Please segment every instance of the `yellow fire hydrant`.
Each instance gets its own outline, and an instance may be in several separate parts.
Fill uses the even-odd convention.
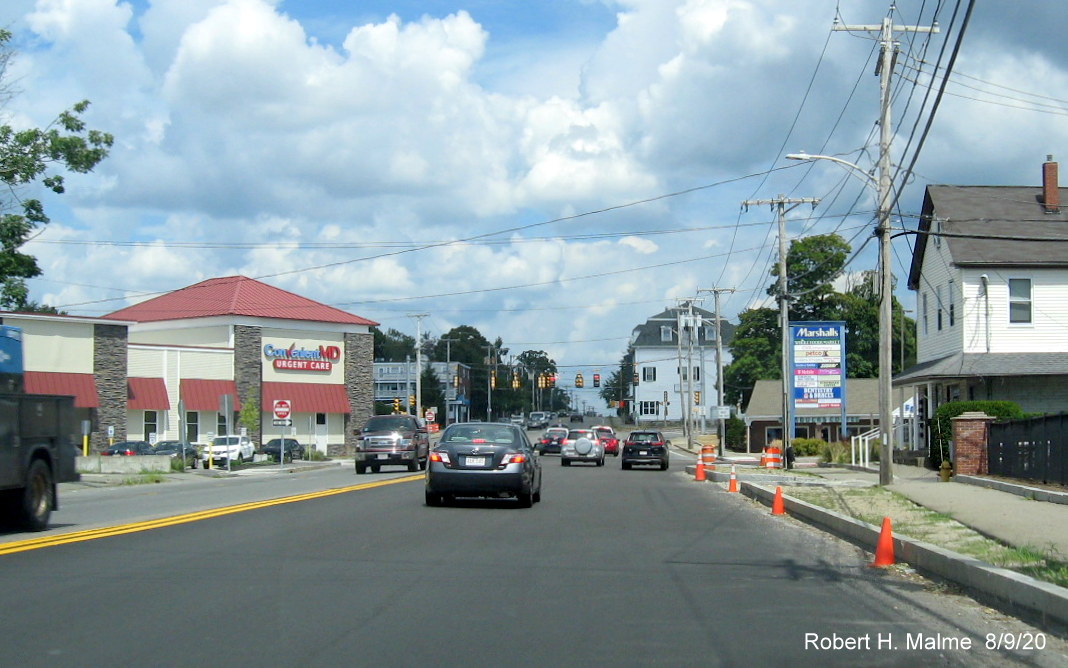
[[[949,481],[952,475],[952,467],[951,463],[947,460],[943,459],[940,467],[939,474],[941,481],[945,482]]]

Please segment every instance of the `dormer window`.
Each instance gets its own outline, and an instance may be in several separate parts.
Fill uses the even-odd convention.
[[[660,328],[661,342],[670,342],[673,340],[672,335],[672,328],[669,326],[661,326]]]

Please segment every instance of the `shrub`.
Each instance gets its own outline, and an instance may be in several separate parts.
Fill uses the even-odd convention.
[[[828,443],[824,441],[820,441],[822,444],[819,450],[820,461],[827,463],[843,464],[851,462],[851,452],[850,445],[844,442]]]
[[[824,440],[816,438],[794,438],[791,443],[795,456],[808,456],[819,455],[827,444]]]
[[[952,419],[966,412],[980,411],[997,419],[1016,419],[1026,417],[1019,405],[1010,401],[956,401],[946,403],[938,407],[930,424],[931,434],[931,444],[929,458],[933,468],[938,469],[944,456],[948,456],[949,448],[949,443],[952,439]]]

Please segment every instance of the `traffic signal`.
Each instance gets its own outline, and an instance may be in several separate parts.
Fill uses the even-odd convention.
[[[548,378],[548,387],[551,388],[555,388],[556,382],[556,376],[554,375],[549,375]]]
[[[694,399],[695,405],[700,405],[701,401],[701,392],[699,391],[695,391],[694,394]]]
[[[491,389],[496,389],[497,385],[497,377],[495,372],[491,372],[490,375],[490,379]]]
[[[400,413],[400,406],[401,402],[400,398],[393,398],[393,412],[396,413]]]
[[[584,380],[582,374],[578,372],[575,379],[575,386],[578,388],[584,388]]]
[[[632,377],[632,384],[634,385],[638,385],[639,383],[639,374],[635,372]]]
[[[409,407],[415,407],[416,405],[416,397],[414,394],[410,395],[409,396]]]
[[[594,375],[593,373],[593,387],[596,387],[595,388],[600,386],[600,375],[599,373],[595,373]]]
[[[512,389],[520,389],[520,378],[518,374],[513,372],[512,377]]]

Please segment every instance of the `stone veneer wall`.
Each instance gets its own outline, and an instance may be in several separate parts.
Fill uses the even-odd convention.
[[[94,329],[94,348],[93,373],[99,399],[99,406],[96,410],[96,418],[90,438],[90,449],[99,452],[108,445],[107,427],[114,426],[114,441],[127,440],[127,414],[128,396],[127,373],[128,331],[125,325],[95,324]]]
[[[351,412],[345,430],[344,445],[335,452],[333,446],[327,456],[352,456],[355,452],[356,437],[355,431],[360,428],[373,413],[373,333],[347,333],[344,338],[345,356],[345,384]]]
[[[262,385],[262,364],[260,356],[262,345],[262,331],[260,327],[240,325],[234,325],[234,377],[240,403],[243,407],[247,402],[254,401],[259,408],[258,412],[261,417],[263,410],[261,393]],[[253,428],[249,428],[249,437],[257,447],[261,446],[262,426],[262,417]],[[235,422],[235,430],[239,430],[241,425]]]

